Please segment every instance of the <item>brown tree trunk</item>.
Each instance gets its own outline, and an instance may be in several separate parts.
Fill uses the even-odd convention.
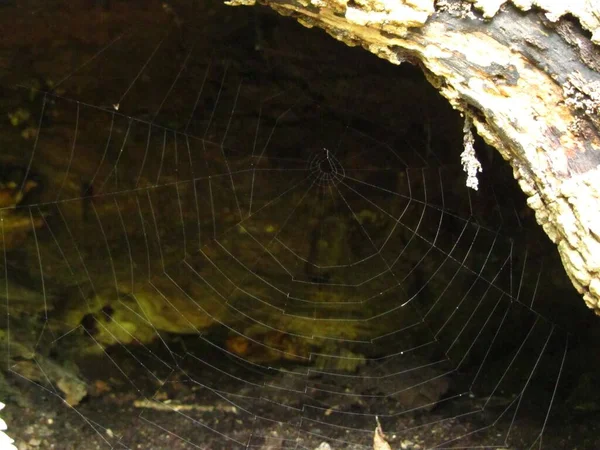
[[[292,16],[305,26],[322,28],[335,38],[351,46],[359,45],[396,65],[404,61],[420,65],[428,79],[453,106],[472,119],[479,134],[511,164],[515,178],[528,198],[528,204],[535,212],[537,221],[557,247],[568,275],[588,306],[600,314],[600,49],[600,4],[586,0],[561,1],[543,0],[437,0],[259,0],[280,13]],[[233,0],[229,4],[253,5],[256,0]]]

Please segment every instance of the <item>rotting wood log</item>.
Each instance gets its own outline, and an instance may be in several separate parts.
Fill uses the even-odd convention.
[[[567,273],[588,306],[600,314],[600,3],[587,0],[470,0],[258,0],[283,15],[291,16],[307,27],[320,27],[337,39],[351,46],[359,45],[394,64],[408,61],[421,67],[427,78],[452,105],[472,120],[479,134],[511,164],[514,175],[535,213],[537,221],[556,245]],[[256,0],[231,0],[229,5],[254,5]]]

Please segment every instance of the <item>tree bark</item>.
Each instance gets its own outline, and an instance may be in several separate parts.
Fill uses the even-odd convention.
[[[600,315],[600,47],[600,5],[588,0],[561,1],[545,0],[471,0],[391,0],[259,0],[279,13],[292,16],[305,26],[322,28],[335,38],[351,46],[359,45],[396,65],[404,61],[420,65],[428,79],[450,103],[473,121],[479,134],[511,164],[514,175],[535,213],[537,221],[556,245],[567,273],[588,306]],[[256,0],[233,0],[227,4],[252,5]]]

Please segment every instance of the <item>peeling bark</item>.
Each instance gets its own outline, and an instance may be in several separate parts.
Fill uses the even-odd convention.
[[[556,22],[566,15],[572,15],[578,19],[583,27],[592,33],[591,41],[597,44],[600,44],[600,4],[592,0],[509,0],[513,5],[524,11],[528,11],[534,8],[538,8],[542,10],[549,21]],[[507,0],[468,0],[475,4],[475,8],[480,9],[486,18],[493,18],[498,12],[503,5],[510,2]]]
[[[428,79],[453,106],[471,118],[479,134],[511,164],[515,178],[526,195],[539,223],[557,247],[568,275],[588,306],[600,314],[600,107],[600,50],[594,43],[600,40],[600,7],[587,0],[568,2],[548,0],[481,0],[468,2],[461,0],[406,0],[261,0],[280,14],[293,16],[306,27],[318,26],[340,41],[352,46],[359,45],[396,65],[407,60],[421,66]],[[254,4],[251,0],[233,0],[227,4]]]

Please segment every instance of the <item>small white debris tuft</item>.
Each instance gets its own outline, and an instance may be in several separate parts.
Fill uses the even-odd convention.
[[[8,436],[5,432],[7,428],[6,422],[0,417],[0,450],[17,450],[17,447],[13,446],[14,440]],[[0,411],[6,406],[0,401]]]
[[[468,116],[465,116],[465,121],[463,129],[463,141],[464,149],[461,155],[461,161],[463,169],[467,174],[466,186],[475,190],[478,190],[478,182],[477,173],[482,172],[482,166],[476,156],[474,146],[474,137],[472,131],[471,132],[472,122]]]

